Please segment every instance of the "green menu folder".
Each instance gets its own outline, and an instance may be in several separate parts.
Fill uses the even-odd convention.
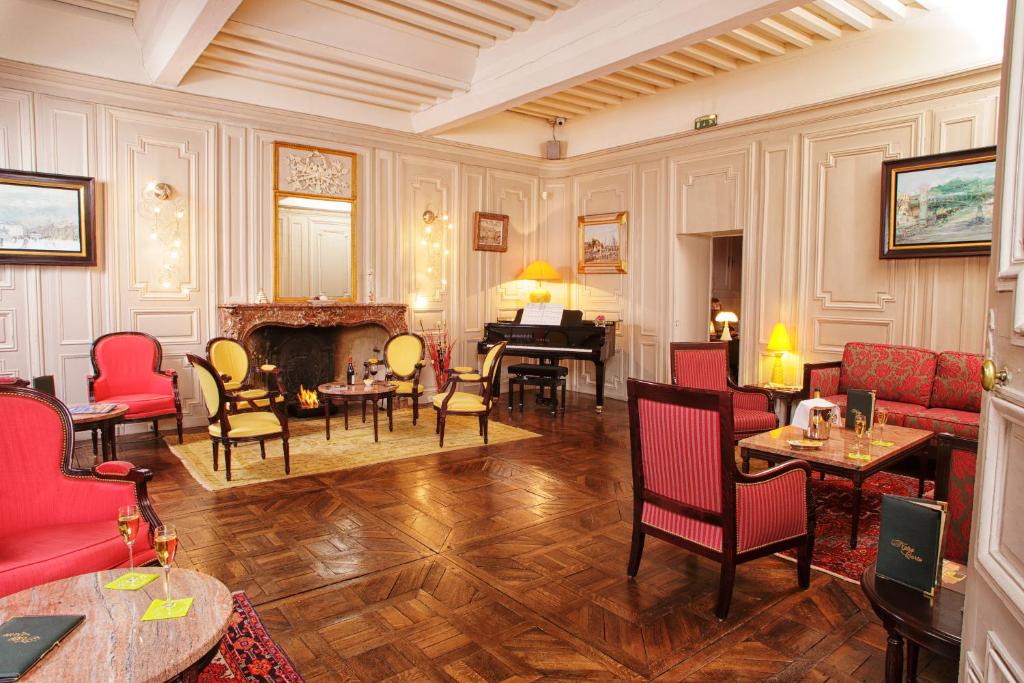
[[[847,400],[845,418],[845,427],[850,430],[854,430],[854,422],[857,411],[866,416],[867,421],[867,429],[870,430],[872,426],[874,418],[875,403],[876,395],[874,390],[850,389],[847,392]]]
[[[0,683],[17,681],[72,631],[84,621],[84,615],[48,615],[46,616],[24,616],[12,618],[0,627]]]
[[[946,502],[892,495],[883,495],[881,504],[879,541],[876,563],[876,575],[899,583],[932,596],[941,576],[946,516]]]

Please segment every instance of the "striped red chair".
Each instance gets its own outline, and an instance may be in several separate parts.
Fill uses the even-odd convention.
[[[732,396],[734,424],[732,430],[736,441],[746,437],[774,429],[779,426],[778,418],[772,409],[772,401],[768,392],[755,387],[741,387],[733,383],[728,374],[728,348],[725,342],[701,342],[697,343],[673,342],[670,346],[670,358],[673,384],[687,388],[725,392]]]
[[[732,402],[729,392],[700,391],[630,379],[627,384],[630,424],[634,499],[633,531],[628,576],[636,577],[647,534],[722,563],[716,614],[721,620],[728,616],[737,564],[794,547],[798,550],[797,574],[800,588],[809,587],[810,565],[814,541],[814,506],[810,483],[810,466],[795,459],[754,475],[744,474],[737,469],[734,452]]]

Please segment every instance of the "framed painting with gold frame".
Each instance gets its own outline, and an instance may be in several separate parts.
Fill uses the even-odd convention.
[[[628,212],[619,212],[578,216],[578,249],[579,255],[578,272],[594,274],[623,274],[627,272],[626,268]]]
[[[991,251],[996,158],[995,146],[882,162],[882,189],[880,259],[890,259],[953,256],[988,255]]]
[[[274,300],[282,302],[302,302],[317,298],[322,294],[329,300],[341,303],[357,302],[358,265],[357,254],[357,157],[355,153],[285,142],[274,142]],[[284,234],[284,221],[304,213],[310,216],[330,214],[347,214],[349,233],[348,242],[341,242],[335,261],[330,261],[331,251],[322,245],[331,243],[321,241],[314,244],[311,236],[301,248],[295,246],[290,236]],[[348,265],[347,291],[332,292],[310,291],[293,283],[314,264],[326,274],[336,274]],[[299,251],[300,263],[292,264],[295,251]],[[302,262],[303,252],[307,260]]]
[[[95,238],[95,179],[88,177],[49,174],[0,169],[0,263],[30,265],[58,265],[95,266],[97,261]]]
[[[509,215],[482,212],[476,211],[474,216],[473,249],[479,251],[508,252]]]

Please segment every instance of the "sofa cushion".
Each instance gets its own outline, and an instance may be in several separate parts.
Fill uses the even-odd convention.
[[[876,399],[876,409],[879,407],[885,407],[889,412],[889,417],[888,424],[900,426],[906,426],[905,421],[908,416],[924,413],[927,409],[918,404]],[[824,397],[824,398],[840,407],[841,414],[845,417],[847,396],[843,394]]]
[[[139,393],[137,394],[126,394],[109,396],[103,399],[104,402],[125,404],[129,406],[129,410],[125,417],[127,419],[133,419],[172,414],[176,413],[173,394],[161,394]]]
[[[980,413],[972,411],[967,411],[944,408],[931,408],[913,415],[909,415],[904,419],[903,426],[927,430],[937,433],[948,433],[968,439],[977,439],[979,431]]]
[[[0,545],[3,549],[0,559],[0,596],[8,595],[30,587],[80,574],[128,566],[128,551],[112,520],[102,521],[53,525],[17,532],[0,537]],[[142,522],[135,546],[135,566],[154,560],[155,556],[148,539],[148,526]]]
[[[776,415],[771,412],[759,410],[751,410],[738,408],[734,410],[734,432],[768,431],[774,429],[778,426],[778,421]]]
[[[938,354],[935,374],[929,406],[933,408],[948,408],[980,412],[982,392],[981,379],[981,369],[984,359],[983,355],[948,351]]]
[[[876,398],[928,406],[936,367],[936,354],[930,350],[915,347],[855,342],[848,342],[845,346],[842,362],[839,387],[841,394],[852,388],[876,390]]]

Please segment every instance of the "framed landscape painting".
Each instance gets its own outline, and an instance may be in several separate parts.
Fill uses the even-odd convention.
[[[996,147],[988,147],[884,162],[882,177],[882,222],[880,259],[947,256],[988,255],[991,250],[996,157]]]
[[[578,216],[579,241],[578,246],[580,257],[578,268],[578,273],[608,273],[621,274],[626,272],[628,212]]]
[[[95,235],[94,178],[0,170],[0,263],[34,265],[71,265],[94,266],[96,262]]]
[[[479,251],[507,252],[508,248],[509,215],[480,212],[474,212],[474,236],[473,249]]]

